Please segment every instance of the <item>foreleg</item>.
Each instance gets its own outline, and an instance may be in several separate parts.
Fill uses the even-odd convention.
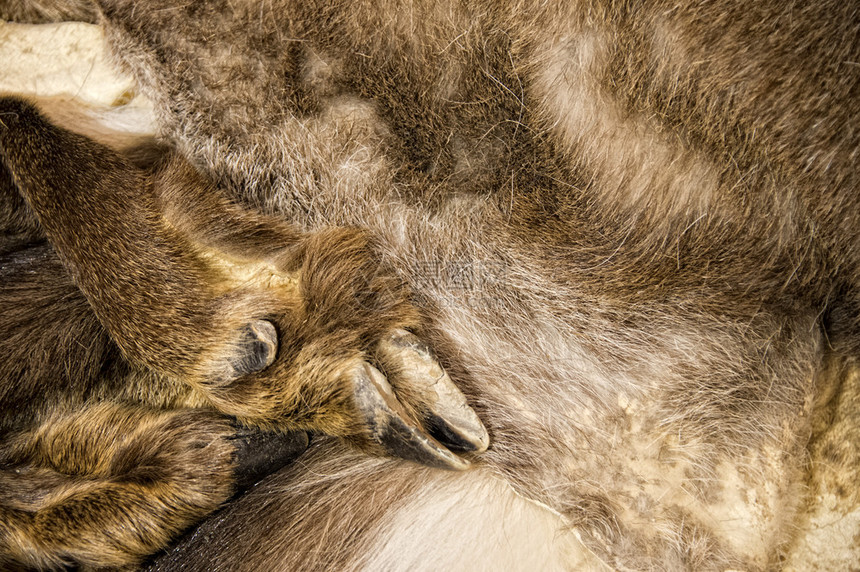
[[[132,565],[166,545],[176,535],[211,512],[243,487],[302,452],[308,443],[305,434],[274,436],[237,431],[227,418],[198,410],[164,411],[106,403],[58,416],[34,430],[5,441],[0,450],[0,484],[5,496],[0,500],[0,561],[41,568],[73,564],[88,567],[118,567]]]

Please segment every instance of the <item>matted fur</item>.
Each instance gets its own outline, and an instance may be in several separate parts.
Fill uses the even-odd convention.
[[[312,454],[228,508],[152,565],[156,569],[339,569],[408,567],[458,554],[464,569],[498,536],[474,534],[479,527],[499,528],[493,514],[537,523],[515,505],[519,497],[541,504],[558,516],[558,531],[548,524],[548,567],[578,568],[570,553],[572,528],[598,559],[615,569],[767,569],[779,566],[805,500],[804,475],[816,376],[829,352],[852,358],[858,347],[858,181],[860,54],[858,10],[852,3],[713,2],[631,3],[596,1],[559,3],[211,2],[179,6],[169,2],[99,1],[112,52],[155,104],[162,137],[243,204],[310,231],[345,225],[367,227],[380,245],[378,258],[409,284],[426,319],[423,331],[488,427],[493,441],[473,474],[444,475],[402,463],[359,456],[331,441],[319,442]],[[450,499],[488,503],[456,519],[439,512]],[[469,543],[433,530],[437,526],[467,529]]]

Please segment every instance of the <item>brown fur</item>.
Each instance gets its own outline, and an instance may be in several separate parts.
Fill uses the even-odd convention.
[[[858,106],[860,85],[857,7],[839,2],[804,4],[721,2],[430,3],[220,2],[198,4],[98,2],[114,54],[156,104],[163,138],[239,202],[302,235],[302,312],[290,303],[279,328],[299,356],[280,358],[268,379],[280,391],[262,394],[257,386],[205,390],[216,408],[251,422],[256,416],[292,420],[317,411],[319,424],[330,418],[331,392],[297,409],[284,387],[331,378],[331,364],[349,361],[392,320],[418,324],[411,311],[391,315],[341,297],[367,261],[394,296],[383,308],[405,308],[391,276],[404,278],[427,319],[422,330],[481,414],[494,440],[481,465],[524,497],[548,507],[579,532],[587,547],[615,569],[766,569],[779,565],[797,519],[816,374],[827,351],[853,357],[858,347]],[[364,458],[324,441],[308,459],[209,524],[154,568],[210,567],[216,561],[226,568],[349,569],[366,565],[383,538],[399,538],[401,508],[410,506],[422,534],[430,527],[413,504],[453,485],[469,491],[479,476],[440,476],[421,468]],[[215,189],[164,201],[170,223],[198,235]],[[188,329],[189,357],[221,346],[212,340],[236,330],[230,325]],[[195,275],[177,262],[193,293],[214,286],[210,275]],[[217,233],[212,246],[242,249],[243,232]],[[170,299],[176,312],[217,297],[206,293]],[[180,359],[171,370],[159,358],[141,361],[154,371],[190,375]],[[159,329],[127,343],[174,347]],[[134,313],[153,306],[113,292]],[[175,274],[155,269],[150,258],[140,264],[157,279]],[[151,252],[158,244],[130,244],[129,252]],[[110,285],[95,285],[91,298],[112,293]],[[369,235],[333,227],[369,228]]]
[[[69,561],[86,566],[131,565],[223,501],[237,488],[232,470],[244,470],[241,460],[230,461],[223,441],[230,436],[229,426],[215,420],[196,434],[189,421],[188,436],[176,435],[178,454],[161,445],[172,438],[158,420],[171,417],[165,409],[196,408],[176,415],[176,430],[197,409],[220,412],[259,429],[280,432],[312,430],[353,438],[379,450],[354,399],[353,379],[363,371],[365,357],[379,362],[417,408],[422,404],[421,393],[410,393],[408,372],[381,341],[400,328],[417,326],[418,313],[409,305],[402,284],[373,259],[375,246],[363,230],[343,228],[306,234],[274,219],[236,207],[180,159],[171,156],[149,174],[106,147],[47,123],[30,104],[8,98],[0,100],[0,142],[9,185],[27,200],[23,205],[11,191],[5,196],[13,234],[33,212],[52,245],[9,253],[9,282],[19,273],[40,272],[39,281],[11,304],[24,302],[24,313],[39,312],[40,288],[47,303],[67,312],[72,305],[46,290],[41,281],[56,281],[76,298],[79,288],[88,302],[73,305],[81,315],[67,326],[45,325],[50,337],[9,313],[3,327],[16,346],[31,352],[27,337],[46,345],[57,333],[63,335],[56,358],[80,368],[56,380],[40,361],[44,356],[26,354],[10,365],[23,373],[24,380],[8,374],[7,404],[23,392],[33,404],[28,410],[4,413],[6,470],[28,483],[30,465],[45,466],[54,472],[38,489],[39,503],[10,502],[9,515],[21,513],[22,524],[11,518],[0,552],[4,559],[39,566]],[[261,362],[255,320],[273,320],[281,348]],[[89,329],[98,333],[91,353],[66,355],[66,340],[86,339]],[[275,468],[283,461],[283,445],[270,439],[255,446],[276,448],[273,453],[251,451],[252,458],[268,454],[272,460],[258,469]],[[190,463],[214,480],[208,487],[182,485]],[[113,527],[124,527],[134,521],[139,542],[114,539]],[[208,437],[207,451],[225,449],[204,465],[192,455]],[[72,277],[74,287],[54,260],[54,248]],[[64,520],[62,537],[54,538],[58,519]],[[90,386],[82,393],[71,389],[86,380]],[[119,403],[120,411],[92,403]],[[146,473],[146,488],[140,491],[140,472]],[[69,493],[82,481],[93,486]],[[39,446],[49,432],[50,449]],[[47,316],[59,319],[53,306]],[[165,462],[149,459],[164,454]]]
[[[49,246],[40,245],[4,255],[0,308],[3,316],[2,375],[7,382],[0,389],[0,400],[5,404],[0,429],[0,480],[5,494],[0,505],[0,559],[5,567],[25,565],[41,569],[68,563],[83,563],[92,566],[119,566],[133,562],[161,547],[169,538],[220,505],[236,491],[239,479],[254,479],[254,468],[240,449],[244,435],[225,418],[211,412],[182,408],[189,399],[190,388],[128,365]],[[271,463],[284,462],[302,450],[301,438],[280,436],[279,447],[292,447],[291,451],[280,450]]]

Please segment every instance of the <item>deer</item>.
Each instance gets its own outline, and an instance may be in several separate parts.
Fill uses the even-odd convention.
[[[37,246],[11,250],[1,299],[47,321],[42,328],[6,323],[8,370],[28,362],[26,373],[5,373],[3,476],[22,493],[2,507],[0,546],[8,561],[33,566],[142,566],[149,570],[514,568],[539,561],[546,569],[770,569],[784,562],[806,502],[805,475],[814,414],[830,359],[849,363],[857,351],[858,263],[858,22],[855,7],[829,1],[814,6],[761,2],[419,2],[409,4],[228,1],[183,4],[103,0],[65,4],[60,14],[89,14],[104,27],[111,56],[154,104],[163,154],[145,167],[109,148],[52,125],[29,103],[4,99],[0,113],[10,223],[46,239]],[[124,508],[162,502],[178,492],[184,505],[170,514]],[[74,479],[86,482],[86,502],[67,492]],[[272,472],[263,482],[225,505],[248,482]],[[45,347],[63,359],[44,360],[26,348]],[[21,410],[20,394],[40,404]],[[92,427],[110,438],[85,439]]]

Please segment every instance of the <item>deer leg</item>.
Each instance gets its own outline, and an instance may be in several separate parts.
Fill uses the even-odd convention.
[[[58,415],[34,430],[5,440],[0,451],[0,482],[5,493],[0,502],[0,561],[39,568],[72,565],[91,567],[117,567],[133,565],[164,546],[180,532],[220,506],[236,492],[301,453],[307,445],[306,434],[262,435],[236,429],[228,419],[200,410],[163,411],[104,402],[69,414]]]

